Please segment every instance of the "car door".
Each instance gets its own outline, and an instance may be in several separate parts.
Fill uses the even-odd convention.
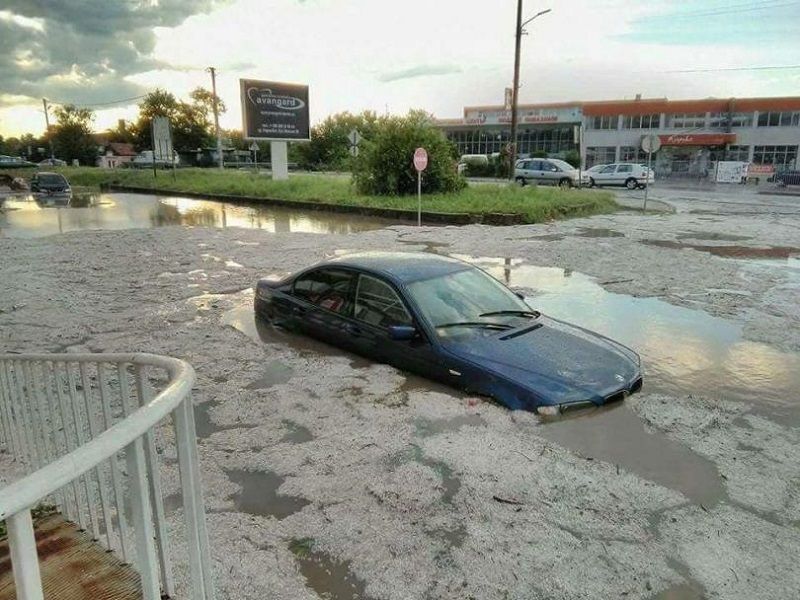
[[[347,333],[348,317],[352,317],[353,307],[353,287],[355,280],[355,272],[346,269],[327,267],[321,267],[302,274],[295,279],[292,288],[292,295],[296,300],[291,307],[288,317],[293,327],[310,335],[336,345],[344,345],[349,337]]]
[[[619,164],[614,174],[614,178],[613,179],[614,185],[618,185],[620,186],[625,185],[625,183],[633,174],[633,164]]]
[[[595,181],[597,185],[613,185],[614,178],[614,174],[616,170],[617,164],[612,164],[604,167],[594,176]]]
[[[563,171],[555,164],[545,160],[542,160],[541,175],[541,183],[549,185],[557,185],[562,177]]]
[[[367,274],[360,274],[356,283],[353,307],[353,317],[347,329],[350,339],[348,343],[358,353],[378,361],[390,364],[400,369],[436,379],[442,379],[442,367],[436,356],[436,350],[393,285],[383,279]],[[418,332],[413,338],[405,340],[392,339],[389,333],[389,327],[395,325],[414,326]]]
[[[533,159],[528,161],[529,167],[530,176],[531,180],[538,184],[544,183],[544,168],[543,161],[539,159]]]
[[[518,163],[515,169],[515,178],[523,177],[526,184],[535,180],[535,175],[533,169],[533,160],[525,160]]]

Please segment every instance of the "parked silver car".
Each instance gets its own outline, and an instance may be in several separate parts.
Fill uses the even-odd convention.
[[[594,170],[595,166],[587,172],[590,187],[597,186],[624,186],[629,189],[633,189],[642,188],[654,182],[654,173],[652,169],[648,171],[648,167],[635,163],[616,163],[603,166]]]
[[[547,185],[556,185],[563,188],[580,187],[580,178],[579,171],[571,165],[563,160],[552,158],[531,158],[518,160],[515,166],[514,180],[522,186],[532,183]]]

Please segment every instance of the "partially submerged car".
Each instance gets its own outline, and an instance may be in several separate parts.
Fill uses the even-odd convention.
[[[53,172],[38,172],[31,177],[30,184],[30,191],[35,196],[56,196],[67,197],[71,196],[72,191],[69,182],[62,174]]]
[[[604,336],[545,315],[533,309],[517,294],[482,270],[461,260],[428,253],[381,252],[349,255],[328,260],[277,281],[259,279],[253,302],[256,314],[276,326],[304,333],[367,357],[445,383],[468,392],[490,397],[511,409],[523,409],[545,414],[557,414],[566,408],[603,405],[641,390],[642,382],[640,359],[635,351]]]

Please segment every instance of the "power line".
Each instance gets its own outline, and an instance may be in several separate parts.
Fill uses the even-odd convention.
[[[70,102],[66,102],[50,101],[50,104],[57,104],[61,106],[72,105],[78,108],[93,108],[125,103],[145,98],[148,94],[141,95],[100,103],[94,103],[82,105]]]
[[[800,2],[794,1],[789,2],[769,3],[764,2],[760,5],[755,5],[751,3],[745,4],[733,5],[723,8],[681,13],[653,15],[641,18],[638,22],[656,20],[669,20],[700,17],[715,16],[763,10],[769,10],[793,6],[800,5]]]
[[[692,73],[715,72],[740,71],[780,70],[800,69],[800,65],[777,65],[773,66],[740,67],[722,68],[694,69],[661,71],[664,73]]]

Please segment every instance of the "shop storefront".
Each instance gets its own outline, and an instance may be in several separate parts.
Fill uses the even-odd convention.
[[[717,163],[734,161],[764,166],[777,173],[798,168],[798,152],[800,144],[800,97],[776,98],[741,98],[689,100],[643,99],[638,97],[632,100],[598,101],[563,104],[524,105],[519,107],[517,145],[519,157],[527,157],[537,152],[553,157],[563,157],[570,152],[580,152],[582,167],[619,162],[647,163],[648,157],[640,146],[644,135],[659,135],[662,148],[651,157],[657,178],[702,178],[712,173]],[[496,155],[509,146],[512,112],[505,106],[465,107],[462,119],[437,119],[437,124],[457,147],[460,154]]]

